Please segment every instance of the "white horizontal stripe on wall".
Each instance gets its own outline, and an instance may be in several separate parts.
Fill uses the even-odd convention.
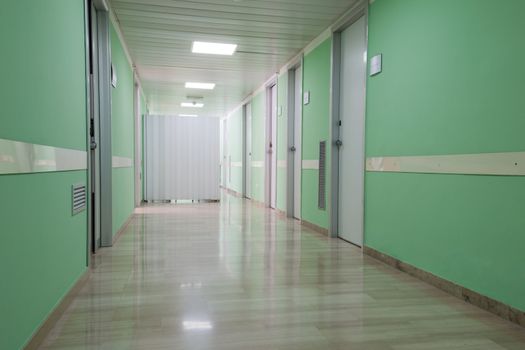
[[[0,139],[0,174],[14,174],[29,173],[50,172],[80,170],[87,170],[87,152],[78,150],[62,148],[22,142],[4,139]]]
[[[525,175],[525,152],[506,152],[500,153],[463,154],[453,155],[417,156],[385,157],[375,157],[367,158],[366,165],[366,170],[370,172],[394,172],[417,173],[432,173],[455,174],[481,175],[521,176]]]
[[[302,160],[302,169],[318,170],[319,168],[319,160]]]
[[[243,166],[242,162],[231,162],[231,166],[234,167],[241,167]]]
[[[286,168],[287,166],[287,161],[285,160],[278,160],[277,163],[277,167],[280,168]]]
[[[252,167],[259,168],[263,168],[264,166],[264,161],[252,161],[251,163]]]
[[[113,156],[112,159],[112,167],[115,168],[126,168],[133,167],[133,159],[131,158],[125,157]]]

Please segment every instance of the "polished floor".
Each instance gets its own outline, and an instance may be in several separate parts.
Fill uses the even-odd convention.
[[[359,249],[343,241],[326,237],[250,202],[224,194],[222,204],[201,204],[149,206],[138,209],[132,223],[113,248],[104,250],[96,256],[92,274],[89,281],[44,342],[43,349],[215,349],[219,350],[320,349],[385,349],[396,350],[455,349],[470,350],[525,349],[525,330],[451,296],[362,254]]]

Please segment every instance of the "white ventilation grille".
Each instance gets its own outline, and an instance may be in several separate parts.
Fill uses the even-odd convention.
[[[73,185],[72,188],[72,215],[75,215],[81,212],[86,209],[87,200],[86,195],[86,186],[84,185]]]
[[[319,172],[318,195],[318,209],[326,209],[326,141],[321,141],[319,147]]]

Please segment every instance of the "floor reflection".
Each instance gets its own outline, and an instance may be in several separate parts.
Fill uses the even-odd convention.
[[[221,203],[150,205],[137,210],[132,223],[113,248],[102,250],[95,258],[91,279],[45,341],[43,348],[52,349],[327,349],[525,349],[525,336],[522,329],[461,301],[361,254],[359,249],[343,241],[328,238],[256,204],[224,193]]]

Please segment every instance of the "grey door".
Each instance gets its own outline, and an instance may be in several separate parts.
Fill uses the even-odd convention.
[[[339,133],[342,145],[339,149],[339,192],[338,233],[340,237],[358,246],[363,246],[364,197],[364,168],[365,164],[364,143],[365,90],[366,74],[366,64],[365,60],[366,46],[366,36],[365,19],[362,17],[341,33],[341,68],[340,91],[340,125]]]

